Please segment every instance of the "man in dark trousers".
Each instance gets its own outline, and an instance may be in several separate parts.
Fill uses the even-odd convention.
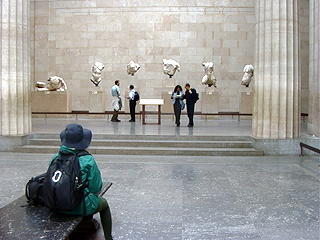
[[[136,91],[134,89],[134,85],[130,85],[129,87],[129,91],[127,99],[129,99],[130,112],[131,118],[129,121],[130,122],[135,122],[135,112],[136,102],[135,97]]]
[[[193,88],[191,88],[189,83],[188,82],[185,86],[186,91],[185,92],[183,96],[183,99],[186,99],[187,111],[188,116],[189,120],[189,125],[188,123],[187,127],[193,127],[194,125],[193,118],[194,114],[194,110],[195,104],[198,98],[198,96],[196,90]]]

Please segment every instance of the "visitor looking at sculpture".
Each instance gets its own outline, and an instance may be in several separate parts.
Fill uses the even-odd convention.
[[[130,85],[129,87],[129,91],[127,99],[129,100],[130,113],[131,119],[130,118],[129,122],[135,122],[135,111],[136,103],[135,96],[136,92],[134,88],[134,85]]]
[[[183,91],[181,86],[179,85],[177,85],[174,89],[174,90],[171,97],[174,111],[175,117],[175,123],[177,126],[178,127],[180,126],[180,122],[181,110],[183,110],[185,107],[185,105],[183,101]]]
[[[113,115],[111,119],[112,122],[121,122],[118,118],[118,114],[122,107],[122,101],[120,95],[120,90],[119,85],[120,87],[120,81],[116,79],[115,84],[111,89],[111,94],[113,98],[112,101],[112,106],[114,110]]]
[[[185,88],[186,90],[184,94],[183,95],[183,99],[186,99],[187,111],[188,116],[189,120],[187,127],[192,127],[194,126],[194,122],[193,121],[195,104],[198,99],[198,95],[195,89],[190,87],[190,84],[188,83],[186,83]]]

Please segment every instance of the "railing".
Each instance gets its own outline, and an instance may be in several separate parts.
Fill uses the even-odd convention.
[[[76,116],[76,120],[78,120],[78,115],[106,115],[113,114],[113,111],[108,111],[96,113],[97,112],[81,111],[73,111],[69,112],[32,112],[32,114],[36,114],[43,115],[41,114],[45,115],[45,119],[47,119],[47,115],[74,115]],[[126,113],[123,111],[119,111],[119,114],[129,114],[131,113]],[[141,113],[136,113],[139,114]]]
[[[78,115],[88,114],[91,115],[108,115],[113,114],[113,111],[107,111],[99,113],[92,112],[86,111],[72,111],[70,112],[32,112],[32,114],[43,114],[45,115],[45,119],[47,119],[47,115],[76,115],[76,119],[78,119]],[[194,111],[194,115],[198,115],[205,116],[205,120],[209,116],[232,116],[232,119],[234,116],[238,116],[238,120],[240,120],[240,116],[252,116],[252,114],[250,113],[229,112],[208,113],[196,112],[195,112]],[[148,115],[155,115],[159,113],[156,111],[146,111],[147,116]],[[174,116],[174,113],[167,113],[161,112],[161,115],[170,115]],[[123,111],[119,111],[119,114],[123,114],[127,115],[130,114]],[[142,115],[142,111],[138,112],[136,112],[136,115]],[[308,114],[302,113],[301,114],[302,117],[308,116]],[[187,113],[182,111],[181,115],[187,115]]]
[[[300,156],[304,156],[303,153],[303,148],[305,148],[317,153],[320,154],[320,149],[318,149],[316,148],[301,142],[300,141],[300,146],[301,152]]]
[[[92,115],[108,115],[113,114],[113,111],[108,111],[96,113],[97,112],[81,111],[72,111],[70,112],[32,112],[32,114],[41,114],[45,115],[45,119],[47,119],[47,115],[74,115],[76,116],[76,120],[78,119],[78,115],[87,115],[85,114]],[[241,113],[237,112],[226,112],[210,113],[194,112],[194,116],[195,115],[205,116],[205,119],[207,119],[207,116],[233,116],[238,116],[238,121],[240,118],[240,116],[252,116],[252,114]],[[156,111],[146,111],[146,115],[155,115],[159,113]],[[161,115],[170,115],[174,116],[174,113],[167,113],[161,112]],[[119,114],[122,114],[126,115],[130,114],[123,111],[119,111]],[[142,115],[142,111],[138,112],[136,112],[136,115]],[[187,115],[187,113],[182,111],[181,115]]]

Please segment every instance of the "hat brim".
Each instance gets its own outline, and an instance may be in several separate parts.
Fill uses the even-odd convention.
[[[62,145],[63,145],[69,148],[73,148],[79,150],[83,150],[89,147],[91,142],[92,137],[92,133],[91,131],[87,129],[83,129],[83,138],[82,140],[77,142],[67,141],[66,139],[66,135],[65,131],[63,131],[60,133],[60,137]]]

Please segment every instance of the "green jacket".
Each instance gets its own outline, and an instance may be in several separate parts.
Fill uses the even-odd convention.
[[[95,161],[92,155],[87,155],[79,157],[79,161],[81,174],[82,182],[88,180],[88,187],[85,188],[85,194],[89,193],[85,198],[86,211],[86,215],[90,215],[94,213],[97,209],[99,204],[99,199],[96,194],[101,190],[102,184],[101,174]],[[72,211],[64,212],[65,213],[73,215],[83,215],[84,208],[82,202],[76,209]],[[77,151],[69,148],[65,146],[61,146],[59,151],[68,151],[74,153]],[[57,152],[54,156],[50,162],[51,163],[54,158],[59,154]]]

